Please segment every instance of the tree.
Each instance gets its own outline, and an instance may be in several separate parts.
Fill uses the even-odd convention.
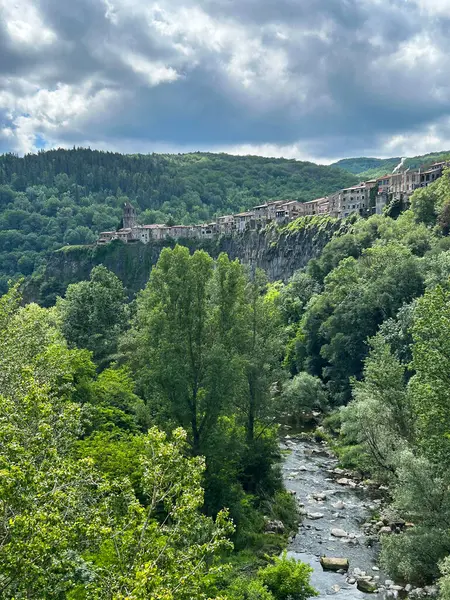
[[[270,408],[271,398],[271,385],[276,379],[276,372],[279,368],[283,347],[281,321],[281,314],[278,306],[279,292],[275,286],[268,287],[266,275],[262,270],[257,270],[253,279],[249,283],[247,289],[248,296],[243,336],[244,340],[243,354],[242,358],[246,380],[246,385],[238,405],[246,417],[247,441],[252,444],[255,433],[256,420],[274,416],[274,410]]]
[[[423,284],[418,260],[410,251],[397,241],[374,246],[364,251],[358,260],[351,257],[345,259],[326,277],[324,291],[312,299],[302,319],[297,336],[297,354],[303,356],[300,370],[306,370],[315,375],[323,375],[336,404],[343,404],[349,400],[350,392],[349,379],[353,376],[361,378],[363,360],[367,354],[366,338],[374,335],[382,321],[395,315],[402,305],[409,302],[422,292]]]
[[[414,342],[413,351],[413,359],[411,365],[415,372],[410,384],[413,396],[414,408],[418,421],[418,433],[424,454],[443,469],[448,467],[450,456],[450,378],[448,367],[450,356],[450,291],[439,285],[432,289],[428,290],[423,297],[418,300],[415,312],[412,333]]]
[[[347,442],[356,443],[360,468],[378,475],[382,479],[389,479],[396,475],[397,463],[401,452],[408,448],[412,441],[414,428],[411,403],[407,392],[405,376],[405,368],[394,355],[382,336],[379,334],[370,340],[371,350],[364,363],[363,381],[353,382],[353,398],[349,405],[341,410],[342,433]]]
[[[93,352],[94,359],[99,366],[103,367],[116,356],[119,334],[124,330],[127,324],[127,313],[125,303],[125,294],[123,286],[120,280],[104,266],[100,265],[91,269],[90,280],[70,285],[67,289],[65,297],[58,299],[57,305],[61,320],[61,328],[63,333],[70,345],[88,349]]]
[[[285,552],[282,556],[274,559],[274,563],[258,571],[258,577],[273,595],[276,600],[306,600],[306,598],[318,595],[317,591],[311,586],[309,581],[312,568],[308,565],[292,558],[288,558]]]
[[[294,417],[298,423],[304,415],[314,410],[324,410],[327,405],[327,395],[322,382],[318,377],[315,377],[305,372],[301,372],[283,384],[283,389],[281,395],[281,409]]]
[[[177,245],[173,250],[165,248],[151,274],[148,284],[137,300],[137,312],[131,333],[127,340],[129,360],[136,374],[140,389],[147,402],[161,419],[181,425],[189,431],[189,438],[195,453],[199,454],[205,439],[214,427],[226,404],[232,397],[235,378],[233,366],[233,353],[230,347],[229,332],[236,326],[231,319],[239,295],[238,286],[225,289],[218,280],[223,274],[223,269],[213,270],[214,264],[210,256],[202,251],[197,251],[191,256],[188,249]],[[221,300],[215,295],[215,289],[222,294]],[[234,269],[231,262],[224,269]]]
[[[411,207],[417,220],[417,221],[425,223],[427,225],[435,225],[437,217],[436,208],[437,198],[435,188],[433,185],[428,187],[422,188],[416,190],[411,197]]]

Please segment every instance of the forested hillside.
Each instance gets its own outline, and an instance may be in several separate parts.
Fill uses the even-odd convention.
[[[0,155],[0,287],[4,292],[7,279],[19,275],[29,275],[40,264],[45,253],[65,245],[93,243],[99,231],[116,229],[120,223],[122,206],[126,199],[130,199],[139,211],[141,223],[172,222],[185,224],[211,221],[216,215],[237,212],[267,199],[298,199],[307,201],[356,182],[352,175],[338,169],[292,160],[232,156],[224,154],[148,155],[126,155],[82,149],[54,150],[20,158],[13,155]]]
[[[382,176],[393,171],[393,169],[402,161],[401,157],[396,157],[383,159],[362,157],[360,158],[352,158],[339,160],[331,165],[347,171],[355,175],[362,180],[366,180]],[[422,166],[449,159],[450,157],[450,151],[443,151],[407,158],[403,164],[406,168],[414,169]]]
[[[380,564],[398,584],[421,586],[432,583],[443,573],[441,598],[450,598],[450,386],[449,382],[450,340],[450,174],[450,169],[436,183],[413,193],[411,209],[394,220],[384,215],[354,222],[353,230],[330,241],[319,259],[310,261],[306,270],[297,273],[281,293],[286,321],[290,334],[285,361],[300,392],[295,398],[296,409],[313,406],[316,395],[309,393],[308,377],[318,377],[326,387],[329,401],[335,408],[325,421],[329,433],[322,431],[340,457],[342,467],[356,469],[362,477],[386,486],[388,493],[383,508],[368,525],[381,541]],[[422,588],[417,597],[427,593]]]
[[[386,173],[389,173],[400,163],[401,157],[382,159],[376,158],[363,157],[359,158],[352,158],[342,159],[331,165],[345,170],[353,174],[358,176],[362,173],[372,172],[380,173],[380,176]]]

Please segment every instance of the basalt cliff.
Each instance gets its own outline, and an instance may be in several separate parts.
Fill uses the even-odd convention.
[[[253,271],[257,268],[263,268],[271,281],[286,280],[297,270],[305,267],[310,259],[318,257],[330,239],[349,229],[346,221],[325,217],[301,218],[282,228],[272,227],[258,231],[250,231],[209,240],[177,240],[180,244],[188,246],[192,250],[203,249],[216,258],[221,252],[225,252],[233,259],[237,258]],[[26,285],[25,294],[27,300],[32,300],[44,305],[52,305],[58,295],[64,294],[67,285],[89,278],[90,271],[95,265],[103,264],[121,279],[130,297],[145,286],[153,265],[157,262],[161,250],[165,247],[173,247],[177,242],[171,239],[143,244],[139,242],[127,243],[117,240],[105,245],[79,246],[69,246],[48,255],[45,271],[35,277]]]

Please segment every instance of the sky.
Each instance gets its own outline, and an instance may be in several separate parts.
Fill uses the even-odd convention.
[[[161,0],[0,0],[0,152],[28,153],[43,148],[82,146],[131,153],[209,151],[293,158],[324,163],[351,156],[411,156],[450,148],[450,0]]]

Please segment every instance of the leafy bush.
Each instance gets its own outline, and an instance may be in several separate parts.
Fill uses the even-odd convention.
[[[227,590],[227,596],[228,600],[274,600],[274,596],[272,594],[262,582],[257,580],[250,580],[243,578],[238,578]]]
[[[450,557],[446,557],[446,559],[442,562],[440,566],[440,570],[442,575],[441,579],[439,580],[440,594],[440,600],[450,600]]]
[[[297,422],[301,420],[305,413],[308,413],[315,409],[324,409],[327,404],[327,395],[321,380],[305,372],[301,372],[292,379],[287,381],[284,385],[281,396],[282,408],[284,412],[288,412]]]
[[[318,595],[317,591],[310,585],[310,576],[312,569],[309,565],[295,560],[294,558],[288,558],[285,551],[281,558],[274,558],[274,564],[268,566],[258,571],[258,577],[274,596],[275,600],[304,600],[309,597]]]
[[[400,535],[383,536],[381,557],[380,558],[381,564],[393,578],[420,585],[434,581],[439,574],[438,563],[442,557],[450,551],[448,537],[443,529],[434,529],[428,530],[423,527],[416,527],[412,530]]]
[[[285,490],[281,490],[276,492],[273,498],[263,503],[263,508],[265,513],[270,519],[282,521],[287,531],[294,531],[297,529],[299,521],[299,516],[297,508],[297,504],[294,497]]]

